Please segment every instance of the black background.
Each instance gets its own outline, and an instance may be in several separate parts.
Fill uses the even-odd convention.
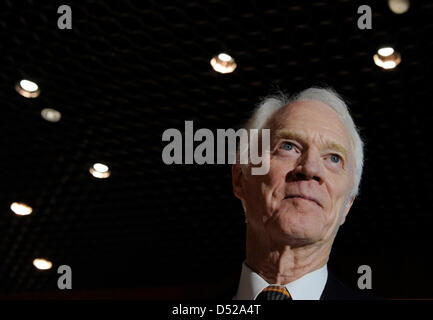
[[[409,11],[402,15],[392,14],[385,1],[223,1],[59,1],[1,1],[0,20],[0,146],[2,150],[0,196],[0,290],[3,295],[58,293],[56,268],[65,263],[73,269],[73,292],[104,292],[108,296],[121,292],[139,292],[143,297],[187,295],[181,288],[197,285],[210,286],[221,282],[237,272],[244,258],[245,226],[241,204],[232,194],[230,165],[165,165],[160,156],[166,143],[160,140],[165,129],[176,128],[183,132],[185,119],[194,121],[194,128],[240,128],[261,98],[277,88],[293,93],[313,85],[330,85],[346,98],[365,143],[365,167],[360,194],[336,239],[329,266],[346,284],[356,287],[358,266],[366,264],[372,268],[374,293],[389,298],[432,298],[431,254],[432,200],[432,154],[430,141],[432,96],[431,83],[433,31],[433,5],[427,1],[412,1]],[[372,55],[382,45],[391,45],[402,54],[402,63],[394,70],[386,71],[374,65]],[[208,60],[219,52],[227,52],[236,59],[238,66],[232,74],[219,74],[212,70]],[[42,90],[39,98],[29,100],[17,94],[13,85],[23,77],[37,82]],[[373,30],[359,30],[357,8],[367,3],[373,11]],[[72,30],[59,30],[57,8],[64,3],[72,7]],[[87,170],[95,162],[107,162],[113,174],[109,179],[97,180]],[[13,201],[28,202],[34,209],[32,216],[15,216],[8,208]],[[62,111],[62,121],[50,124],[40,117],[40,110],[49,107]],[[50,271],[37,271],[31,263],[35,257],[44,257],[55,263]]]

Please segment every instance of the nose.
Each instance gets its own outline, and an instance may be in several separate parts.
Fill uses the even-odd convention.
[[[316,153],[312,150],[308,150],[300,157],[298,162],[295,168],[292,172],[296,180],[315,180],[321,184],[323,180],[323,176],[322,174],[323,170],[320,155]]]

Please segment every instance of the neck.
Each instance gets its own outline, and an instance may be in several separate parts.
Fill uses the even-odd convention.
[[[260,237],[247,227],[246,256],[246,264],[269,283],[283,285],[298,279],[307,274],[322,267],[327,263],[331,249],[333,240],[320,243],[306,244],[301,246],[278,242],[269,237],[260,234]]]

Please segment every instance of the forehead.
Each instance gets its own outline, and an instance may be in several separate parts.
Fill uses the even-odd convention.
[[[307,100],[303,101],[297,101],[282,108],[273,115],[269,121],[267,127],[271,129],[271,134],[274,135],[282,129],[290,129],[291,132],[307,137],[318,136],[321,138],[342,144],[348,148],[350,145],[350,137],[346,127],[336,111],[326,104],[322,102],[314,100]]]

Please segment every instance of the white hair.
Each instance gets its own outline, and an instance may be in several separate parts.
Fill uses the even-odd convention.
[[[358,196],[363,168],[364,154],[363,150],[364,145],[357,128],[350,114],[348,106],[336,91],[330,88],[311,87],[297,94],[290,96],[282,92],[264,98],[254,111],[252,116],[247,122],[245,128],[248,132],[251,128],[261,130],[268,120],[280,109],[296,101],[313,100],[322,102],[331,107],[338,115],[348,130],[354,156],[354,181],[350,196],[354,197]]]

